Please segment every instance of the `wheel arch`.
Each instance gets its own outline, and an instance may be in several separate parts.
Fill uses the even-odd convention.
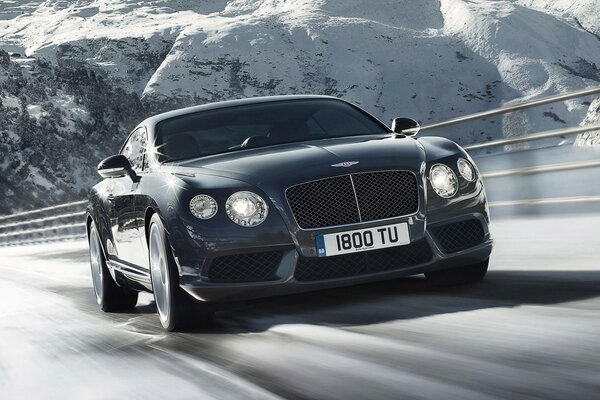
[[[105,247],[105,241],[102,235],[102,230],[94,219],[89,211],[86,214],[86,232],[88,243],[89,245],[91,231],[91,227],[92,223],[96,223],[96,227],[97,233],[99,239],[100,249],[106,261],[108,258],[108,254]],[[114,276],[113,279],[114,281]]]
[[[90,237],[91,223],[92,225],[93,219],[89,212],[87,212],[86,215],[86,233],[88,241],[89,241]]]
[[[152,217],[154,214],[158,214],[161,218],[160,214],[154,207],[150,206],[145,210],[144,217],[144,232],[146,243],[147,245],[149,242],[149,232],[150,224]]]
[[[149,243],[150,225],[152,218],[155,214],[159,217],[162,223],[164,229],[164,233],[168,243],[168,247],[177,267],[180,274],[182,272],[181,267],[178,261],[176,249],[173,246],[167,222],[160,212],[157,207],[150,205],[146,209],[144,213],[144,234],[147,247],[149,252]]]

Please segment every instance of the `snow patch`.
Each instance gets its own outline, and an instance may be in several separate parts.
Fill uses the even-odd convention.
[[[9,96],[5,96],[7,97],[0,97],[3,106],[6,107],[10,108],[19,109],[21,108],[21,104],[19,99],[15,97]]]
[[[31,104],[26,107],[28,113],[30,117],[38,119],[47,115],[47,113],[43,111],[42,106],[40,105]]]

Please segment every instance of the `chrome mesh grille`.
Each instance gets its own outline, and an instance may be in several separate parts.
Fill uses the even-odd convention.
[[[418,187],[415,175],[409,171],[376,171],[378,172],[359,173],[328,178],[301,184],[286,189],[286,197],[295,218],[299,226],[304,229],[310,229],[380,220],[415,213],[418,208]]]

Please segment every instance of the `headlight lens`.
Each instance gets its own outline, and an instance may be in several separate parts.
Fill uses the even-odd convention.
[[[430,181],[433,189],[438,195],[444,198],[449,198],[455,195],[458,189],[457,177],[451,168],[443,164],[436,164],[430,168]]]
[[[241,226],[250,227],[256,226],[260,224],[266,219],[268,212],[268,207],[265,201],[258,195],[254,193],[245,191],[235,193],[228,198],[225,208],[227,214],[232,221]]]
[[[218,206],[215,200],[211,196],[205,195],[197,195],[191,199],[189,207],[192,214],[196,217],[200,219],[209,219],[215,216],[218,210]]]
[[[459,158],[457,162],[457,164],[458,170],[462,177],[468,181],[471,182],[475,179],[475,172],[474,168],[470,162],[463,158]]]

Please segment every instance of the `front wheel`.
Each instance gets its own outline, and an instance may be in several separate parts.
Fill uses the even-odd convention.
[[[154,214],[151,219],[149,231],[149,257],[153,292],[161,324],[167,331],[177,331],[190,327],[195,323],[205,323],[211,319],[212,313],[203,309],[203,305],[195,302],[179,285],[179,279],[178,269],[174,260],[162,221],[158,214]]]
[[[128,309],[135,307],[138,299],[138,292],[133,291],[126,288],[119,287],[112,278],[106,264],[106,260],[101,246],[99,237],[95,223],[92,222],[90,228],[89,242],[90,262],[92,279],[96,300],[101,309],[106,312],[116,311]]]
[[[488,270],[489,258],[481,262],[470,265],[435,271],[425,273],[427,280],[435,286],[453,286],[476,283],[482,280],[485,276]]]

